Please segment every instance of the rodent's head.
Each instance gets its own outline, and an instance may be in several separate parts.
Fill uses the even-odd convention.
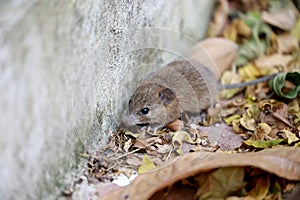
[[[140,125],[159,126],[161,127],[179,118],[180,116],[180,108],[178,100],[174,91],[159,84],[153,83],[145,83],[138,87],[130,98],[128,106],[128,110],[124,116],[123,115],[122,122],[127,126]]]

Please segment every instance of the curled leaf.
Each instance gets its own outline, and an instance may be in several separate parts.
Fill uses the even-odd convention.
[[[172,139],[172,143],[174,147],[178,147],[179,148],[175,151],[180,155],[182,154],[182,144],[184,141],[187,142],[191,143],[193,142],[192,139],[189,134],[185,131],[177,131],[173,137]]]
[[[222,77],[221,78],[221,83],[224,85],[229,84],[240,83],[242,81],[240,76],[237,74],[229,71],[225,71]],[[241,88],[236,88],[234,89],[233,89],[222,91],[222,96],[223,96],[228,99],[232,97],[236,94],[240,92],[243,89]]]
[[[261,124],[260,122],[255,130],[253,137],[251,139],[257,140],[261,140],[265,138],[265,136],[267,136],[271,133],[272,129],[267,123],[263,122]]]
[[[299,141],[299,140],[298,136],[297,138],[295,134],[288,130],[283,130],[283,132],[288,140],[288,144],[292,144],[291,143]]]
[[[251,131],[255,131],[255,120],[253,119],[249,119],[246,117],[242,117],[240,120],[241,125],[246,129]]]
[[[284,98],[291,99],[295,98],[298,94],[300,90],[300,73],[298,72],[291,72],[285,73],[287,72],[282,72],[274,77],[271,81],[270,79],[270,86],[276,94],[277,95]],[[286,93],[283,92],[283,89],[286,85],[286,81],[288,81],[294,84],[295,87],[290,91]]]

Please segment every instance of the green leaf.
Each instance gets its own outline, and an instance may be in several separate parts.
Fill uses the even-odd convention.
[[[275,93],[277,95],[284,98],[291,99],[295,98],[298,94],[300,90],[300,73],[298,72],[282,72],[277,75],[272,79],[270,80],[269,84],[272,89]],[[282,90],[285,86],[285,81],[289,81],[295,85],[295,88],[291,91],[285,94]]]
[[[261,23],[262,14],[259,12],[248,12],[246,16],[243,19],[246,24],[250,27],[252,28],[254,27],[256,23]]]
[[[252,39],[252,40],[244,42],[240,47],[238,51],[238,55],[235,62],[237,66],[241,66],[246,64],[250,61],[264,54],[266,48],[266,44],[264,41],[256,40]]]
[[[268,148],[272,146],[275,146],[279,144],[283,141],[285,140],[283,139],[280,139],[276,140],[267,140],[269,141],[261,140],[255,140],[257,141],[251,140],[247,140],[242,143],[244,143],[249,146],[252,146],[256,148]]]

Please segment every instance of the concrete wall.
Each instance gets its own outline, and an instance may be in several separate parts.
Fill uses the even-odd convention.
[[[98,149],[107,142],[109,132],[115,130],[123,105],[138,82],[151,70],[149,67],[157,67],[176,57],[181,56],[193,45],[195,41],[203,36],[213,2],[209,0],[172,1],[134,0],[113,1],[109,0],[98,1],[94,0],[53,0],[49,1],[35,0],[0,1],[0,134],[0,199],[52,199],[58,195],[66,180],[64,176],[76,172],[79,160],[77,154],[85,149],[92,151]],[[144,27],[160,27],[158,28],[142,28]]]

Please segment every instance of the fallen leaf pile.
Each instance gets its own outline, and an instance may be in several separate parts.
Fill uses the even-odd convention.
[[[212,20],[207,31],[207,39],[199,43],[214,60],[218,69],[215,73],[223,85],[250,81],[276,73],[270,81],[265,81],[245,87],[221,91],[215,106],[207,111],[207,115],[201,116],[198,120],[188,124],[184,124],[179,120],[156,132],[137,129],[133,130],[119,129],[117,133],[111,135],[109,144],[95,154],[87,153],[81,155],[88,159],[86,170],[86,176],[90,184],[107,183],[116,183],[116,177],[125,176],[129,185],[114,190],[105,196],[102,192],[98,199],[226,199],[230,200],[247,199],[285,199],[293,196],[294,188],[300,187],[300,99],[299,95],[300,87],[300,53],[299,49],[300,33],[299,1],[265,0],[218,0]],[[201,61],[202,53],[196,49],[192,51],[191,58]],[[131,177],[137,173],[138,177],[133,182]],[[210,62],[203,60],[207,66],[211,66]]]

